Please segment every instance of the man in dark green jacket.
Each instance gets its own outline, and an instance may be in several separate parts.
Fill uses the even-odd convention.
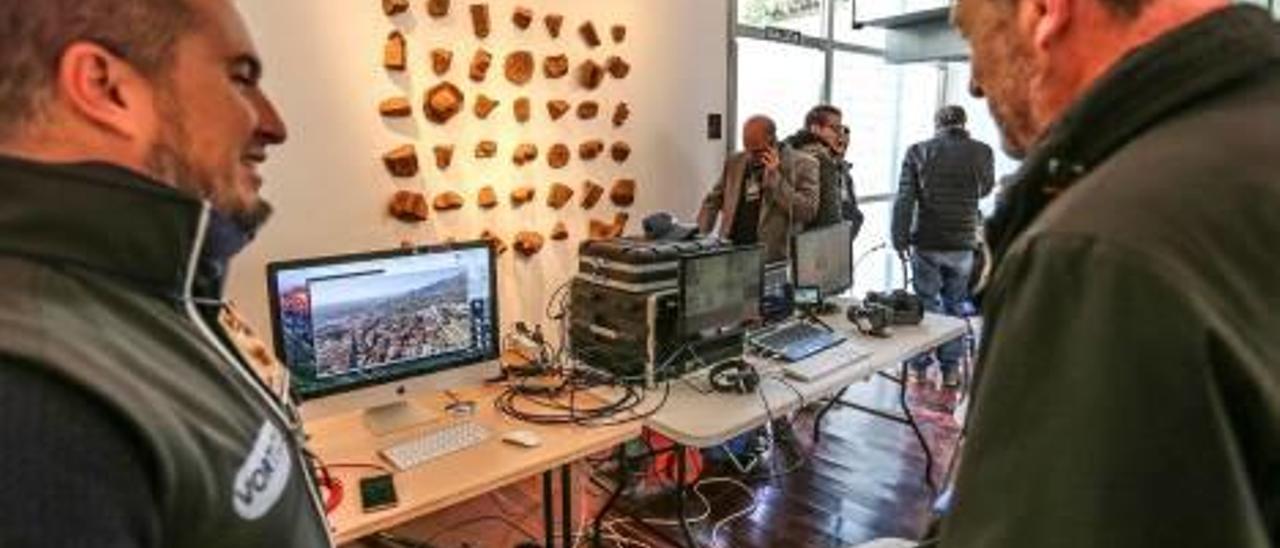
[[[851,238],[855,238],[862,224],[863,216],[857,205],[853,180],[850,171],[852,166],[844,159],[848,144],[848,128],[844,125],[842,112],[834,106],[822,104],[811,108],[805,118],[804,127],[786,139],[785,143],[792,148],[811,155],[819,163],[818,186],[818,203],[815,215],[806,228],[816,228],[847,221],[851,223]]]
[[[285,125],[259,86],[260,64],[247,30],[230,0],[27,0],[0,2],[0,281],[0,546],[7,548],[82,546],[125,548],[324,547],[332,544],[308,461],[301,450],[299,421],[282,395],[258,378],[220,320],[225,267],[270,211],[257,193],[262,181],[256,170],[270,146],[285,141]]]
[[[988,229],[996,266],[984,299],[985,330],[974,401],[951,513],[944,519],[939,545],[946,547],[1259,547],[1280,545],[1280,232],[1280,34],[1263,9],[1229,6],[1225,0],[958,0],[954,19],[973,47],[973,90],[988,98],[1010,152],[1026,158],[1007,201]]]

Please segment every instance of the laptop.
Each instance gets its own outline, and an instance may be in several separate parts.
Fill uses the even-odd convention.
[[[760,310],[763,327],[751,334],[750,343],[770,355],[792,362],[799,361],[844,341],[844,337],[808,323],[793,319],[793,314],[797,303],[809,298],[809,293],[816,292],[818,288],[792,288],[789,277],[790,265],[786,261],[765,265]]]

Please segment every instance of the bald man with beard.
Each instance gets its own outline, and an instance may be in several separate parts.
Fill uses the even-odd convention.
[[[230,259],[249,242],[272,208],[258,194],[265,181],[258,169],[272,147],[286,141],[286,125],[260,85],[264,67],[233,0],[7,0],[0,3],[0,287],[0,546],[7,548],[64,547],[156,548],[325,547],[332,544],[310,464],[302,449],[301,426],[286,397],[256,376],[248,355],[237,347],[235,322],[223,301],[223,285]]]

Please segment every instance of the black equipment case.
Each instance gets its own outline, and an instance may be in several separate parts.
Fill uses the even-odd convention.
[[[579,273],[571,283],[569,342],[574,356],[586,366],[609,372],[627,381],[652,387],[659,382],[742,354],[741,335],[708,341],[687,341],[680,336],[679,267],[681,257],[727,248],[729,244],[717,238],[678,242],[650,241],[631,238],[617,238],[608,240],[582,242],[579,249]]]
[[[727,244],[715,238],[677,242],[650,241],[636,238],[616,238],[614,239],[583,242],[579,248],[579,278],[632,293],[644,293],[667,289],[675,289],[678,282],[679,261],[681,257],[726,248]]]

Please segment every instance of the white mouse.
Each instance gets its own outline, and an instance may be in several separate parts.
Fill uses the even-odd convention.
[[[531,431],[525,430],[514,430],[503,435],[503,441],[526,448],[532,448],[541,445],[542,441],[539,435]]]

